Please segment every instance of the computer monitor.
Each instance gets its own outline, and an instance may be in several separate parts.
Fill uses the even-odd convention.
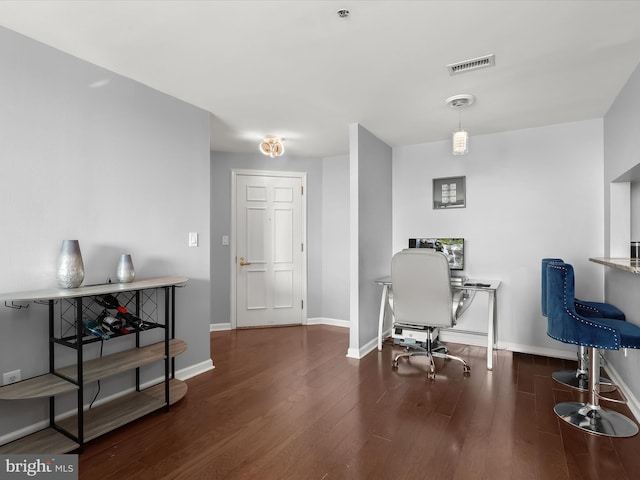
[[[442,252],[447,257],[449,264],[451,270],[464,270],[464,238],[413,238],[409,240],[409,248],[431,248]]]

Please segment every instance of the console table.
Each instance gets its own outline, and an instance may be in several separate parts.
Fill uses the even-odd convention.
[[[49,427],[0,447],[0,454],[19,453],[43,454],[64,453],[81,449],[84,443],[161,408],[167,409],[186,394],[187,384],[176,379],[173,358],[186,350],[186,342],[175,338],[175,290],[187,284],[187,277],[169,276],[124,283],[102,284],[69,289],[50,289],[0,294],[0,301],[16,309],[15,302],[34,302],[48,307],[49,350],[48,373],[0,387],[0,400],[19,401],[36,398],[49,398]],[[128,371],[135,372],[135,390],[96,407],[86,409],[84,395],[85,385]],[[113,309],[113,315],[129,315],[132,323],[107,336],[98,336],[94,328],[88,328],[86,322],[97,319],[106,310]],[[129,345],[125,342],[118,347],[129,347],[110,354],[88,359],[84,357],[83,346],[97,342],[118,342],[117,337],[130,338]],[[140,367],[158,362],[164,363],[164,379],[156,385],[141,390]],[[76,394],[76,407],[73,416],[56,420],[56,395]],[[65,366],[56,366],[55,346],[75,350],[75,362]],[[146,345],[140,343],[147,330],[164,329],[164,340]],[[104,306],[106,295],[119,307]]]
[[[496,294],[501,282],[497,280],[481,280],[469,279],[463,284],[458,285],[452,283],[452,288],[459,290],[467,290],[487,293],[488,297],[487,347],[487,369],[492,371],[493,359],[493,351],[496,335],[495,316]],[[392,297],[392,282],[390,277],[379,279],[374,281],[383,287],[380,304],[378,332],[378,350],[382,352],[383,333],[385,313],[388,304],[393,312]],[[464,333],[485,334],[482,332],[461,332]]]

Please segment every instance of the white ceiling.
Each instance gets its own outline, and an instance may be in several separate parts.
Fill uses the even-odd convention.
[[[467,92],[477,96],[475,104],[462,112],[462,123],[471,136],[603,117],[640,60],[640,1],[354,1],[250,1],[246,0],[224,1],[14,1],[0,1],[0,24],[6,27],[212,112],[212,150],[255,153],[260,137],[268,134],[284,136],[288,154],[323,156],[348,153],[348,125],[358,122],[392,147],[447,139],[458,122],[458,113],[445,105],[446,97]],[[450,77],[445,65],[492,53],[496,55],[496,66]],[[339,18],[335,12],[342,7],[351,11],[349,18]]]

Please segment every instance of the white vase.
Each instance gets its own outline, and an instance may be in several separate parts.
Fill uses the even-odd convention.
[[[75,288],[80,286],[84,278],[84,267],[78,240],[63,240],[57,262],[57,282],[61,288]]]
[[[135,272],[130,254],[122,254],[118,262],[116,273],[116,278],[119,283],[129,283],[133,281],[135,277]]]

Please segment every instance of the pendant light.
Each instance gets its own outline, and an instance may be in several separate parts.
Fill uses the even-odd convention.
[[[462,129],[461,124],[461,114],[463,109],[473,104],[475,100],[475,96],[468,94],[460,94],[447,98],[446,103],[450,108],[458,110],[458,129],[452,133],[452,153],[455,155],[463,155],[469,152],[469,135],[467,131]]]

